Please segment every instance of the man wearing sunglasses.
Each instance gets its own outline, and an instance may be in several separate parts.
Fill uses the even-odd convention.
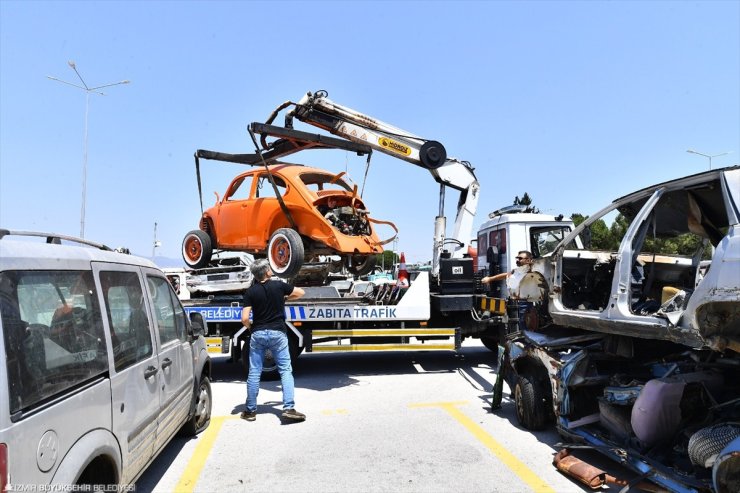
[[[480,283],[487,284],[496,281],[506,279],[509,285],[508,278],[509,278],[520,272],[524,273],[529,272],[532,261],[532,254],[528,251],[524,250],[518,252],[516,259],[516,266],[518,267],[510,272],[505,272],[490,276],[483,277]]]

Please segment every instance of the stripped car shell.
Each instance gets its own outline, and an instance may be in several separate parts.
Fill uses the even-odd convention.
[[[502,374],[512,389],[519,423],[527,429],[541,429],[554,420],[559,433],[569,442],[565,446],[593,448],[638,473],[641,477],[674,492],[735,492],[740,490],[740,224],[740,166],[709,171],[656,185],[622,197],[584,221],[547,256],[536,259],[514,294],[534,304],[523,329],[511,322]],[[616,251],[593,250],[576,245],[575,238],[588,238],[593,223],[613,212],[621,213],[625,232]]]
[[[672,341],[696,348],[730,349],[740,353],[740,170],[740,166],[697,174],[644,189],[619,199],[587,219],[557,246],[552,255],[534,260],[533,270],[543,277],[533,276],[529,282],[537,284],[536,292],[543,292],[542,281],[547,284],[547,314],[556,325],[640,338]],[[598,220],[613,211],[618,211],[631,221],[618,250],[611,252],[574,248],[574,240]],[[675,237],[690,232],[705,241],[691,256],[652,251],[645,238]],[[710,263],[702,261],[704,251],[710,251],[710,245],[715,248]],[[546,302],[545,297],[530,296],[528,300]]]

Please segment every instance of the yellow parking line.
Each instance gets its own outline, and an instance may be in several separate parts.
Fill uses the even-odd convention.
[[[219,416],[217,417],[212,417],[209,426],[200,436],[196,447],[191,458],[186,467],[184,472],[174,490],[178,493],[191,493],[194,489],[198,479],[222,426],[223,422],[228,419],[234,419],[238,417],[234,416]]]
[[[466,402],[440,402],[438,403],[427,403],[411,404],[408,406],[412,408],[435,407],[441,408],[444,410],[458,421],[482,443],[500,460],[522,480],[538,493],[551,492],[555,491],[536,474],[492,437],[481,427],[471,419],[459,410],[456,406],[466,404]]]

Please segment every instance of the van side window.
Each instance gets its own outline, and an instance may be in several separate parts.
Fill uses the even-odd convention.
[[[10,414],[28,410],[51,399],[64,392],[83,385],[107,371],[108,365],[103,323],[91,273],[84,271],[7,271],[0,274],[0,313],[2,317],[9,387]]]
[[[138,275],[134,272],[100,271],[100,279],[107,308],[107,315],[110,327],[113,344],[114,364],[116,371],[120,371],[125,368],[148,358],[152,355],[152,344],[151,331],[144,301],[144,296]]]
[[[164,278],[153,276],[147,276],[153,301],[154,311],[161,343],[163,345],[171,341],[178,340],[184,342],[187,338],[185,316],[184,311],[174,295],[172,288],[169,282]]]

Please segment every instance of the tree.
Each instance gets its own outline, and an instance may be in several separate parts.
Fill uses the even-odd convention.
[[[539,213],[539,209],[532,205],[532,200],[526,191],[521,199],[517,195],[514,200],[514,205],[525,205],[526,207],[524,212],[529,213]]]
[[[571,218],[574,223],[575,226],[577,227],[589,217],[585,216],[579,213],[573,213],[572,215],[571,213]]]
[[[377,255],[376,266],[383,267],[387,270],[391,270],[393,267],[393,265],[399,261],[399,256],[394,251],[390,250],[384,250],[382,254]]]
[[[603,219],[598,219],[581,235],[583,241],[588,243],[587,248],[599,250],[614,250],[619,243],[615,242],[610,230]],[[574,213],[570,216],[576,227],[588,219],[589,216],[585,216],[579,213]]]
[[[625,216],[620,213],[618,214],[610,228],[611,235],[613,243],[613,249],[617,248],[625,234],[630,224]]]

